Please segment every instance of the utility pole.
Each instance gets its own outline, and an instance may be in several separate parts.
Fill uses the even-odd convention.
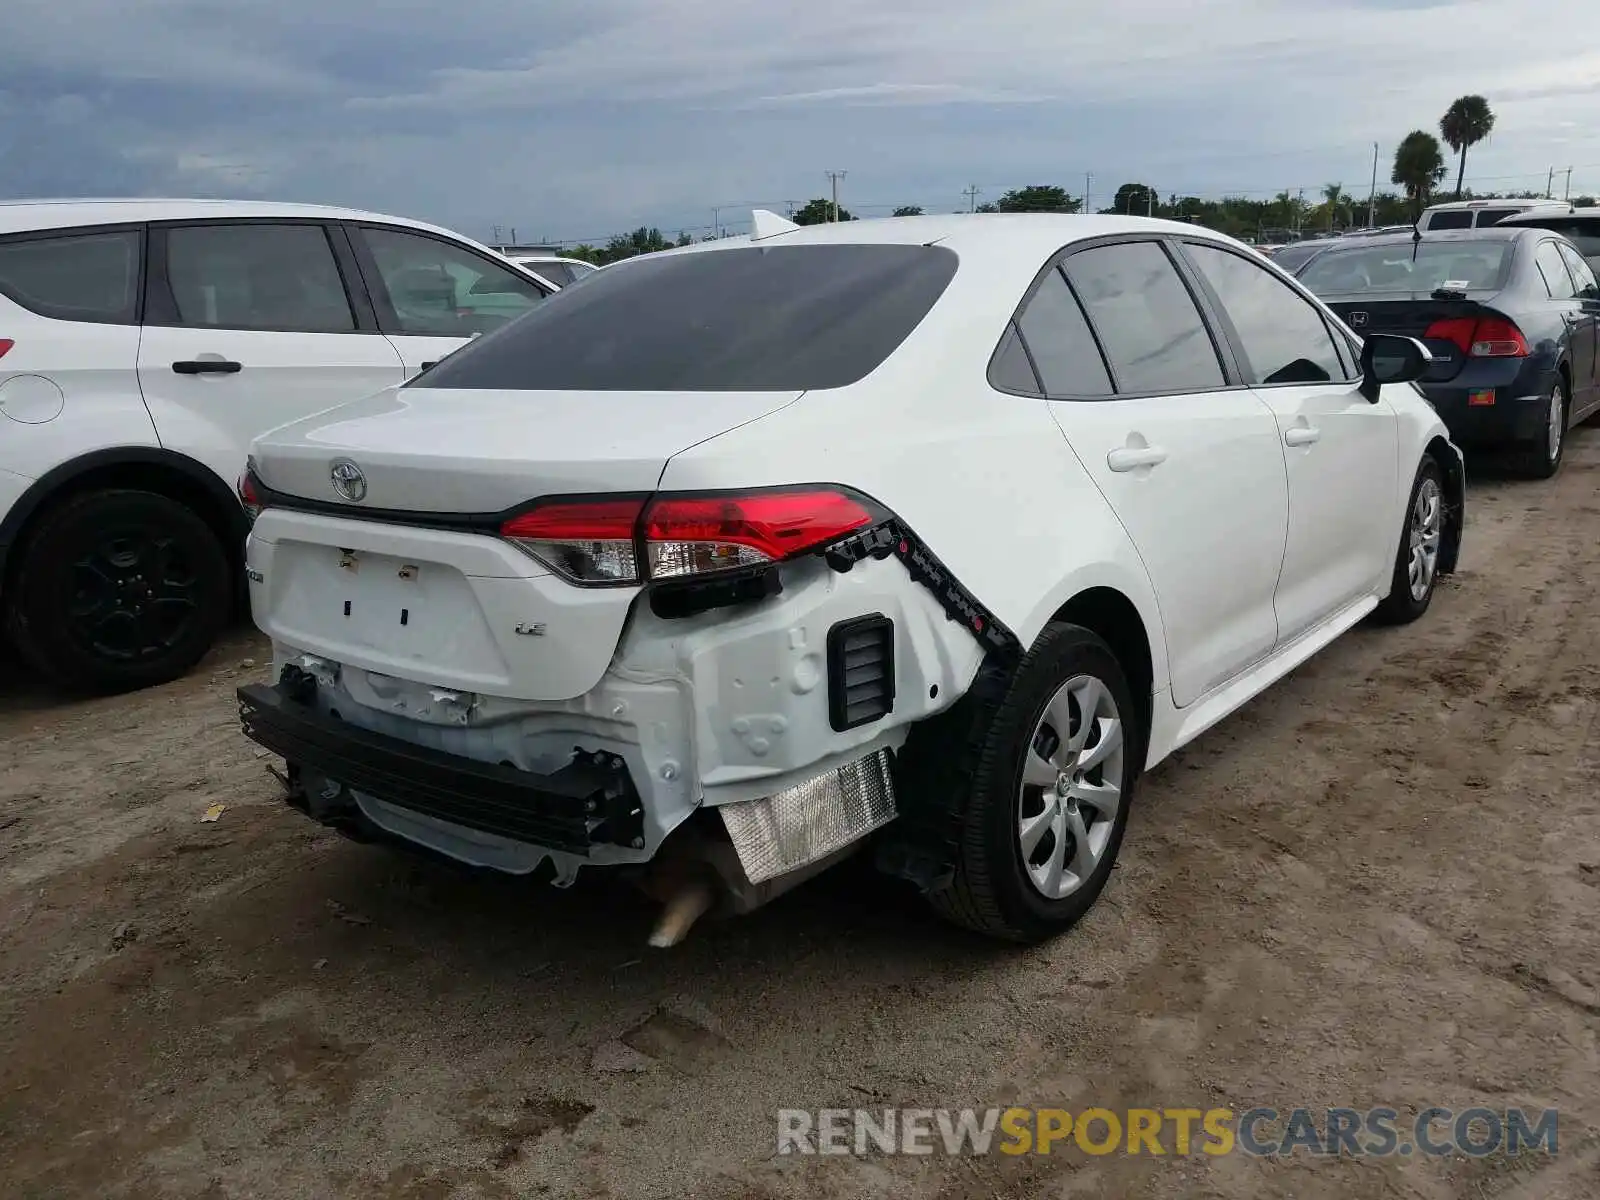
[[[497,246],[504,245],[501,237],[502,227],[495,224],[492,228],[494,241]]]
[[[838,189],[840,180],[846,176],[846,171],[834,171],[830,170],[825,173],[830,180],[832,187],[832,200],[831,221],[836,223],[839,218]]]
[[[1565,177],[1564,200],[1570,202],[1570,181],[1572,172],[1574,168],[1570,166],[1565,170]]]
[[[1379,144],[1374,141],[1374,152],[1371,191],[1369,197],[1369,219],[1368,228],[1375,228],[1375,203],[1379,156]]]
[[[968,198],[969,202],[969,213],[975,212],[976,197],[983,190],[974,184],[969,184],[968,188],[964,189],[962,194]]]
[[[1556,169],[1552,166],[1549,171],[1547,178],[1547,185],[1546,198],[1553,198],[1553,177]]]
[[[1085,182],[1084,197],[1081,211],[1086,215],[1092,211],[1090,201],[1092,185],[1092,174],[1086,172],[1085,177]]]
[[[1147,186],[1147,217],[1153,217],[1153,212],[1155,193],[1155,189]]]

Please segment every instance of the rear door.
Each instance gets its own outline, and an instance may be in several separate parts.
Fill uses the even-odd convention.
[[[1284,551],[1288,506],[1284,464],[1273,414],[1249,388],[1235,387],[1196,301],[1161,240],[1137,239],[1075,247],[1038,282],[1018,320],[1019,334],[1038,371],[1056,421],[1132,539],[1152,580],[1165,627],[1174,703],[1188,705],[1270,653],[1278,638],[1272,599]],[[1072,537],[1071,515],[1062,515],[1062,537]]]
[[[1207,242],[1189,241],[1183,249],[1216,304],[1246,378],[1273,413],[1282,442],[1288,480],[1288,533],[1275,602],[1280,643],[1293,639],[1379,587],[1393,568],[1397,534],[1390,499],[1397,491],[1398,426],[1394,412],[1385,401],[1370,402],[1360,393],[1358,369],[1352,346],[1334,335],[1316,306],[1276,275],[1243,255]]]
[[[139,383],[162,445],[197,457],[231,483],[242,469],[249,441],[271,428],[396,384],[403,378],[400,357],[378,330],[364,296],[348,286],[328,224],[316,221],[252,220],[155,224],[149,228],[144,326],[138,353]]]
[[[381,326],[404,361],[407,378],[479,335],[497,329],[546,299],[547,290],[527,275],[464,244],[427,231],[369,223],[349,223],[348,229]]]
[[[1600,283],[1581,254],[1568,245],[1558,243],[1557,247],[1573,279],[1579,304],[1577,310],[1571,314],[1574,387],[1573,415],[1579,418],[1600,405]],[[1586,375],[1588,380],[1587,390],[1583,381]],[[1582,360],[1587,357],[1587,372]]]

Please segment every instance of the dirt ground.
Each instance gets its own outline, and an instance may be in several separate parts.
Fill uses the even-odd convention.
[[[1147,778],[1112,885],[1080,928],[1043,949],[1002,949],[944,927],[897,887],[847,866],[749,918],[707,925],[667,953],[643,944],[654,912],[642,899],[591,883],[564,893],[508,879],[479,879],[324,832],[283,806],[266,757],[237,733],[232,688],[267,674],[263,643],[242,632],[185,682],[130,698],[63,704],[12,676],[0,683],[0,1194],[9,1197],[753,1197],[1455,1197],[1600,1197],[1600,447],[1600,431],[1579,431],[1556,481],[1475,481],[1462,569],[1417,626],[1354,632]],[[1513,1107],[1561,1109],[1560,1157],[1349,1160],[1111,1157],[777,1158],[778,1108],[989,1105],[1047,1106]]]

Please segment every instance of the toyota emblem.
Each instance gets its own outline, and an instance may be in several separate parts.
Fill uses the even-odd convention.
[[[358,465],[347,459],[334,460],[330,467],[330,477],[334,490],[339,497],[349,502],[359,503],[366,497],[367,491],[366,477]]]

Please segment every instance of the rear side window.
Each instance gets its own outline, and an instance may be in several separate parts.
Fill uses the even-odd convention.
[[[1195,391],[1224,387],[1225,381],[1218,354],[1194,300],[1161,245],[1147,241],[1094,247],[1068,256],[1062,266],[1082,302],[1110,362],[1117,391],[1124,393]]]
[[[1473,212],[1466,210],[1452,210],[1432,213],[1429,218],[1425,228],[1431,230],[1465,229],[1473,227]]]
[[[141,237],[137,230],[113,231],[0,241],[0,293],[36,314],[54,319],[108,323],[131,323],[135,322]]]
[[[1250,367],[1250,382],[1264,384],[1325,382],[1346,379],[1346,372],[1320,312],[1293,289],[1263,267],[1229,251],[1212,246],[1188,242],[1184,249],[1219,298],[1237,333]]]
[[[1600,219],[1583,220],[1579,219],[1564,220],[1544,219],[1537,222],[1537,227],[1562,234],[1576,244],[1582,255],[1591,257],[1600,256]]]
[[[352,332],[357,325],[324,227],[314,224],[219,223],[167,229],[167,276],[179,326],[244,330],[312,332]]]
[[[1515,215],[1522,210],[1501,208],[1503,209],[1486,209],[1477,211],[1475,223],[1476,227],[1487,227],[1495,225],[1506,218]]]
[[[1037,396],[1041,387],[1019,335],[1015,323],[1009,326],[996,352],[989,373],[990,383],[999,390]]]
[[[1576,287],[1562,257],[1557,242],[1545,241],[1538,245],[1535,255],[1535,263],[1552,299],[1576,299]]]
[[[1100,352],[1080,305],[1072,294],[1058,269],[1052,269],[1042,281],[1021,315],[1019,322],[1022,337],[1037,369],[1046,394],[1055,397],[1102,397],[1112,394],[1112,385]]]
[[[434,388],[615,391],[784,391],[845,386],[860,380],[890,356],[931,310],[956,272],[957,255],[941,246],[852,244],[746,248],[643,257],[586,276],[577,287],[562,290],[512,325],[484,337],[439,363],[418,384]]]

